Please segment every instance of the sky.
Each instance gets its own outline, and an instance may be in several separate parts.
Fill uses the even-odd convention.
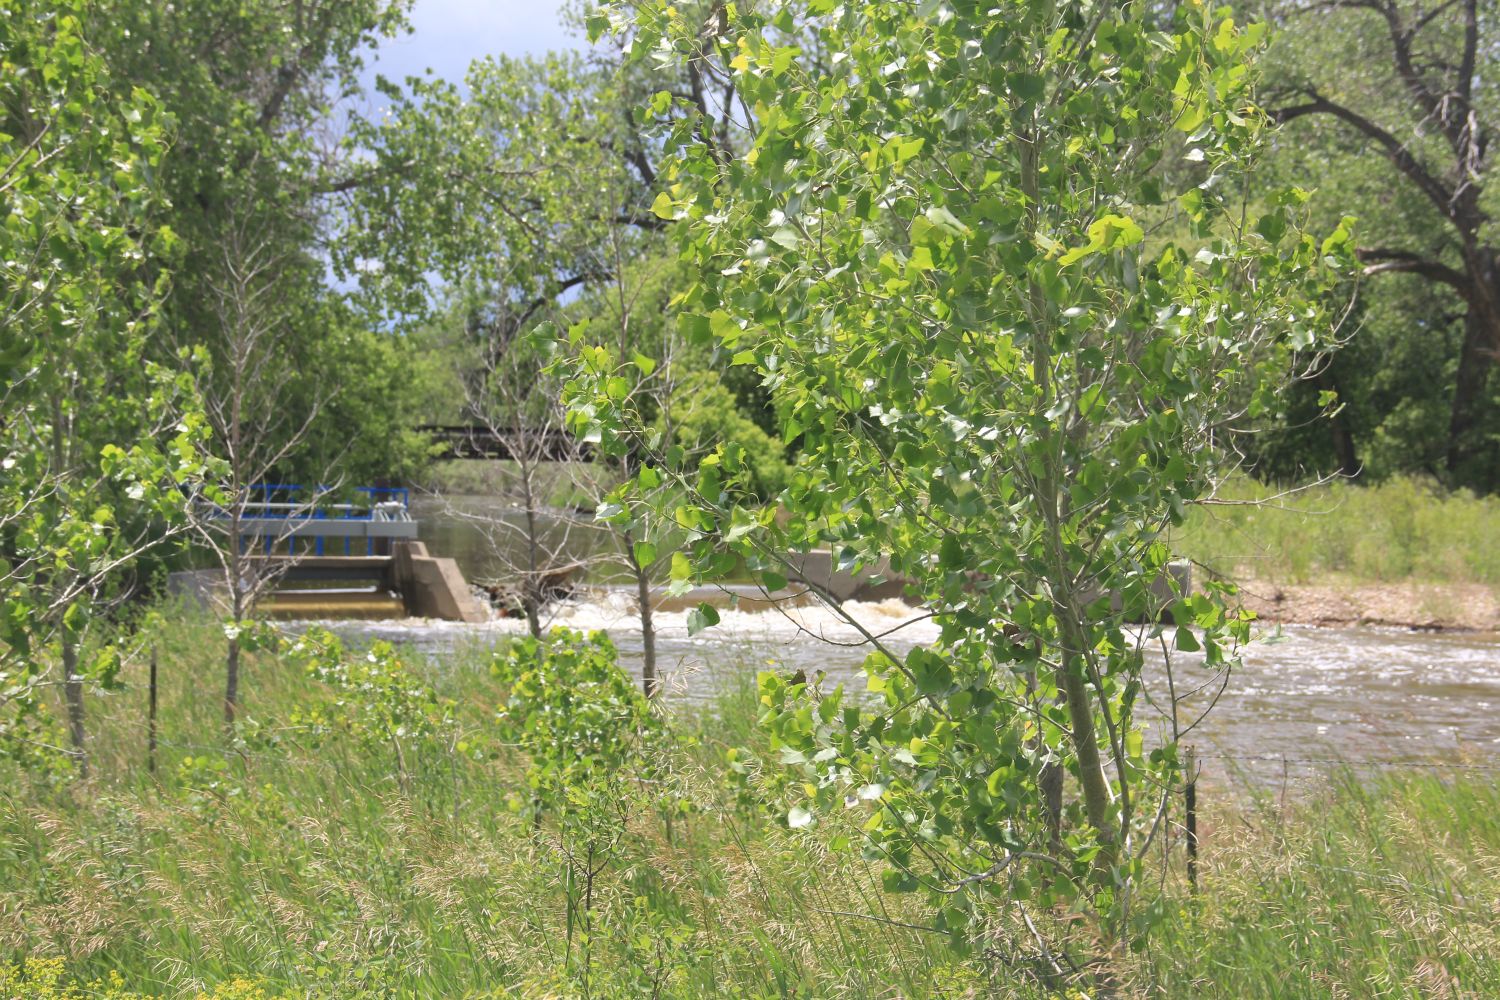
[[[584,42],[561,25],[558,14],[563,0],[416,0],[410,17],[412,32],[384,43],[374,59],[369,59],[363,75],[367,88],[377,73],[398,81],[409,75],[421,75],[430,67],[438,77],[460,82],[469,64],[477,58],[494,54],[521,55],[542,53],[552,49],[580,47]]]

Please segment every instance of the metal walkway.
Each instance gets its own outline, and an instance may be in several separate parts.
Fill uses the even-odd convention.
[[[232,521],[238,513],[236,532],[240,539],[253,539],[252,544],[266,556],[272,556],[284,542],[286,555],[389,556],[392,540],[416,540],[419,524],[411,517],[409,489],[361,486],[349,492],[358,499],[354,502],[329,502],[338,492],[322,486],[310,489],[297,484],[256,484],[247,488],[248,497],[235,508],[215,507],[211,517]]]

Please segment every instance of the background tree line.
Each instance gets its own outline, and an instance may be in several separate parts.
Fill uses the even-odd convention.
[[[1409,473],[1487,494],[1500,486],[1500,401],[1490,369],[1500,344],[1500,316],[1489,178],[1495,110],[1495,13],[1479,1],[1335,0],[1315,3],[1296,0],[1247,11],[1273,27],[1259,102],[1283,126],[1250,186],[1267,192],[1289,184],[1313,191],[1318,224],[1332,227],[1344,213],[1357,215],[1362,268],[1342,347],[1316,363],[1283,408],[1238,428],[1248,470],[1264,480],[1294,481],[1332,473],[1375,479]],[[467,105],[452,84],[425,80],[397,94],[391,119],[360,123],[357,142],[374,151],[376,183],[351,192],[364,254],[382,260],[382,278],[407,290],[427,286],[412,279],[440,258],[466,270],[444,270],[445,287],[489,280],[489,298],[508,303],[491,346],[514,337],[502,328],[537,321],[540,299],[571,303],[570,319],[597,311],[586,298],[608,272],[593,251],[607,225],[628,229],[637,254],[653,255],[659,222],[646,209],[663,188],[646,108],[669,119],[677,98],[711,112],[707,138],[730,154],[751,114],[727,81],[709,81],[703,64],[621,64],[628,35],[576,55],[488,62],[474,68]],[[764,396],[728,358],[699,357],[733,391],[745,416],[770,428]],[[479,234],[451,211],[488,203],[501,224]],[[679,17],[716,17],[710,4],[684,8]],[[585,4],[571,13],[579,23],[604,17]],[[498,253],[486,278],[476,266],[487,248]],[[693,276],[681,274],[662,302],[691,285]],[[797,34],[789,15],[778,28]],[[606,185],[608,204],[592,203]]]

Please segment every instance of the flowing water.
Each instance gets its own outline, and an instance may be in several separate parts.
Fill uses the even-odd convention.
[[[1177,653],[1173,678],[1178,692],[1203,687],[1187,704],[1199,709],[1218,696],[1214,710],[1184,740],[1210,759],[1207,769],[1228,774],[1240,769],[1263,778],[1317,768],[1305,760],[1460,761],[1500,766],[1500,635],[1417,633],[1387,628],[1297,628],[1256,641],[1244,651],[1243,664],[1228,677],[1215,679],[1198,660]],[[767,668],[826,672],[829,684],[847,680],[851,690],[864,690],[859,667],[867,651],[857,630],[817,605],[769,609],[762,605],[721,611],[721,624],[689,638],[685,611],[657,612],[659,666],[669,699],[697,701],[714,697],[728,684]],[[642,637],[628,590],[597,586],[578,599],[551,608],[551,624],[609,631],[628,666],[639,672]],[[524,621],[500,619],[479,626],[429,621],[339,623],[338,629],[353,636],[388,639],[437,654],[461,645],[488,644],[524,630]],[[472,579],[498,574],[504,561],[486,549],[474,520],[477,515],[511,516],[486,498],[464,498],[468,513],[456,518],[429,517],[423,526],[433,553],[456,557]],[[846,605],[864,627],[899,652],[936,640],[937,629],[919,610],[894,600]],[[1167,678],[1159,660],[1148,671],[1148,690],[1164,702]],[[1162,722],[1143,704],[1140,716],[1160,729]],[[599,546],[597,538],[579,534],[580,545]]]

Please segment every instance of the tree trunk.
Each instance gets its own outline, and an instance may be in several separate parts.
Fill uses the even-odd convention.
[[[522,600],[524,613],[528,624],[528,629],[531,636],[537,639],[542,639],[542,628],[539,613],[539,599],[534,591],[534,583],[528,582],[523,589],[523,596]]]
[[[530,634],[539,641],[542,637],[542,629],[539,613],[541,602],[541,573],[539,545],[539,530],[532,478],[535,473],[529,463],[522,470],[524,495],[527,543],[527,571],[523,574],[522,593],[522,603]]]
[[[245,616],[247,602],[245,590],[245,565],[240,532],[243,500],[238,500],[231,520],[230,537],[230,568],[229,572],[230,608],[233,618],[230,635],[227,640],[224,706],[224,719],[226,728],[232,728],[236,718],[239,680],[240,650],[238,631]]]
[[[1357,478],[1362,470],[1351,431],[1346,416],[1346,409],[1342,406],[1328,418],[1331,443],[1341,476],[1352,479]],[[1345,398],[1340,389],[1339,382],[1330,369],[1326,368],[1316,376],[1314,383],[1318,390],[1334,391],[1342,403]]]
[[[654,611],[650,589],[650,581],[648,571],[636,561],[632,554],[631,560],[636,576],[639,616],[642,629],[643,657],[642,675],[644,692],[648,698],[654,698],[659,692],[660,684],[656,669],[656,654],[653,618]]]
[[[86,732],[83,682],[78,670],[78,658],[76,640],[66,634],[62,641],[61,654],[64,673],[64,690],[69,729],[74,758],[78,765],[80,775],[86,776],[88,772],[88,759],[86,745]]]
[[[235,721],[237,705],[240,658],[240,645],[237,634],[227,639],[226,664],[226,683],[224,703],[224,720],[227,727],[232,727]]]
[[[1465,268],[1471,281],[1471,291],[1465,316],[1463,341],[1460,351],[1452,401],[1447,445],[1446,468],[1451,477],[1460,477],[1473,447],[1472,436],[1479,418],[1478,409],[1487,381],[1489,370],[1500,350],[1500,276],[1497,272],[1496,253],[1491,247],[1475,247],[1465,254]]]
[[[1113,800],[1101,757],[1088,682],[1078,658],[1086,653],[1074,609],[1073,582],[1065,564],[1059,529],[1065,500],[1060,465],[1062,447],[1049,417],[1045,421],[1039,453],[1044,467],[1037,479],[1035,500],[1051,539],[1050,565],[1047,574],[1059,626],[1060,660],[1055,679],[1058,690],[1066,700],[1071,726],[1070,740],[1076,758],[1087,819],[1106,849],[1100,859],[1111,857],[1116,839],[1112,812]],[[1027,288],[1028,312],[1038,328],[1031,333],[1031,368],[1037,383],[1038,416],[1045,412],[1056,397],[1050,374],[1052,360],[1049,336],[1041,327],[1049,313],[1046,291],[1033,273]],[[1022,192],[1026,199],[1026,227],[1033,232],[1038,224],[1038,208],[1041,204],[1039,173],[1040,152],[1037,135],[1024,130],[1016,134]]]
[[[1061,664],[1057,678],[1057,685],[1066,702],[1085,810],[1089,823],[1095,830],[1102,845],[1111,846],[1115,843],[1115,822],[1112,813],[1113,798],[1104,769],[1093,712],[1093,702],[1088,684],[1083,675],[1080,653],[1073,649],[1064,649],[1061,653]],[[1074,647],[1077,630],[1074,626],[1063,629],[1064,643]],[[1059,616],[1068,613],[1062,608],[1058,608]]]

